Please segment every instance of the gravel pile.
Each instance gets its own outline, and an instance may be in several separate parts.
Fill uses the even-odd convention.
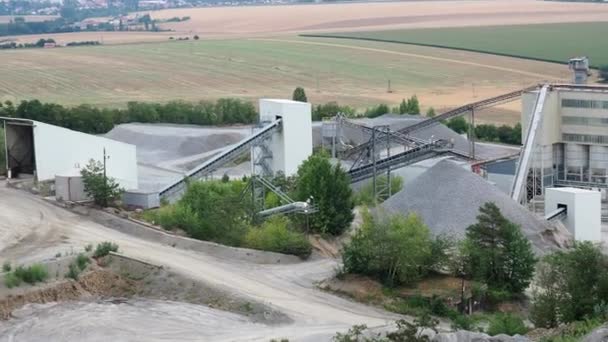
[[[507,218],[521,226],[524,233],[531,241],[535,247],[537,254],[555,247],[554,237],[548,232],[554,232],[554,227],[542,220],[537,218],[525,208],[515,202],[500,190],[472,172],[447,160],[438,163],[423,174],[404,186],[402,190],[387,200],[380,206],[385,212],[407,214],[411,212],[417,213],[429,227],[433,234],[448,234],[456,238],[463,237],[468,226],[476,222],[480,206],[487,202],[494,202]]]
[[[115,140],[135,145],[137,149],[138,162],[160,166],[160,164],[171,164],[175,160],[186,157],[193,156],[216,150],[220,150],[239,141],[252,133],[250,127],[207,127],[183,125],[148,124],[123,124],[117,126],[105,135],[105,137]]]

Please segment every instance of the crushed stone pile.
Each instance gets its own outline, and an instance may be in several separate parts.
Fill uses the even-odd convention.
[[[566,233],[543,220],[538,218],[532,213],[479,176],[464,168],[447,160],[438,163],[423,174],[404,186],[402,190],[380,205],[380,211],[405,214],[414,213],[418,214],[429,227],[434,235],[445,234],[458,238],[464,237],[468,226],[475,223],[480,207],[487,202],[494,202],[500,209],[504,216],[520,226],[523,232],[533,244],[536,253],[541,255],[560,246],[558,237]]]
[[[216,150],[220,150],[239,141],[251,133],[251,129],[244,127],[208,127],[181,125],[147,124],[138,124],[134,123],[118,125],[104,136],[114,140],[136,145],[138,162],[154,165],[165,162],[176,160],[180,158],[202,154]]]

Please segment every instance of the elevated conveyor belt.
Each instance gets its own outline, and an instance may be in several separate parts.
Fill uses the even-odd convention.
[[[408,146],[420,146],[424,145],[428,143],[428,141],[414,137],[405,135],[395,131],[391,131],[387,133],[390,135],[391,142],[399,143]],[[365,125],[359,124],[343,118],[339,118],[344,125],[357,129],[370,135],[371,136],[373,132],[374,128]],[[357,155],[369,147],[369,143],[365,143],[347,150],[342,153],[342,158],[349,158],[354,155]],[[382,141],[386,139],[386,133],[388,132],[376,130],[376,137],[378,141]]]
[[[567,213],[567,209],[565,207],[561,207],[546,215],[545,215],[544,219],[548,221],[553,221],[562,220],[566,217]]]
[[[428,143],[377,161],[376,164],[369,164],[352,169],[348,171],[352,183],[353,183],[372,177],[375,172],[379,173],[389,168],[394,169],[403,167],[443,154],[451,152],[447,147],[447,142],[440,140],[434,142]]]
[[[244,153],[249,151],[251,147],[269,137],[278,129],[281,127],[281,119],[278,119],[263,127],[260,131],[242,140],[232,147],[206,161],[186,174],[184,178],[177,181],[163,188],[159,193],[160,198],[173,202],[178,199],[183,193],[186,187],[186,179],[191,179],[196,180],[202,178],[226,164],[234,160]]]
[[[498,104],[508,102],[516,99],[520,97],[522,93],[536,89],[537,89],[537,86],[530,87],[504,94],[494,97],[471,103],[462,106],[441,114],[434,117],[403,128],[394,133],[408,138],[409,139],[416,139],[408,135],[411,133],[416,131],[439,123],[444,120],[450,119],[450,118],[466,114],[472,110],[494,106]],[[351,153],[350,149],[344,152],[344,154],[349,156],[368,147],[371,143],[367,142],[353,148],[355,151]]]
[[[487,99],[467,104],[418,123],[411,125],[400,130],[398,132],[402,134],[407,134],[438,123],[445,120],[468,113],[472,110],[481,109],[514,100],[520,97],[522,93],[536,89],[538,86],[533,86]]]
[[[517,167],[514,180],[511,191],[511,198],[518,202],[522,202],[527,185],[527,179],[530,167],[530,162],[537,138],[537,132],[541,124],[544,106],[548,91],[549,85],[545,84],[541,89],[537,97],[534,109],[523,144],[522,150]]]

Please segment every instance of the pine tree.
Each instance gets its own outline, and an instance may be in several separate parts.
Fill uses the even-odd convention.
[[[511,222],[502,215],[499,209],[494,203],[489,202],[480,207],[480,213],[477,218],[478,222],[467,228],[466,239],[467,251],[472,278],[487,284],[491,287],[508,291],[512,293],[520,293],[527,288],[534,274],[536,260],[530,243],[517,225]]]

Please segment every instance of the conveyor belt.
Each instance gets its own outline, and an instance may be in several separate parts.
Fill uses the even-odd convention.
[[[228,163],[233,161],[242,154],[249,151],[251,147],[260,141],[267,138],[280,128],[281,124],[281,119],[277,119],[253,135],[242,140],[233,147],[213,157],[186,174],[186,176],[162,189],[159,193],[160,198],[173,202],[177,200],[183,193],[186,187],[186,179],[191,179],[195,180],[200,179]]]

